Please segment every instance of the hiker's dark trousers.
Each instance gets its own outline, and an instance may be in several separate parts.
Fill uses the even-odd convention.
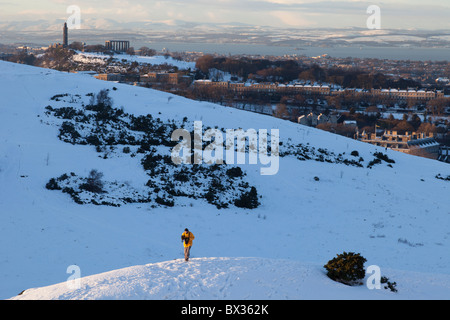
[[[184,247],[184,256],[186,261],[188,260],[190,256],[190,252],[191,246],[186,246],[188,247]]]

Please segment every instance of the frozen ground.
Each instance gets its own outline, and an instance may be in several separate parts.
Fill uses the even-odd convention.
[[[154,90],[101,81],[85,75],[64,73],[0,61],[0,299],[12,298],[26,289],[21,297],[82,298],[181,298],[212,297],[235,299],[248,297],[263,298],[334,298],[340,293],[339,298],[397,298],[386,290],[374,292],[364,287],[351,288],[331,282],[323,274],[323,265],[342,251],[360,252],[368,261],[366,265],[379,265],[382,273],[399,285],[398,298],[449,298],[450,230],[449,182],[434,177],[450,175],[450,165],[435,161],[394,152],[311,128],[265,116],[212,104],[193,101]],[[281,141],[324,149],[351,159],[350,153],[355,150],[363,160],[364,168],[311,160],[301,161],[293,156],[280,157],[279,172],[272,176],[260,176],[260,165],[242,165],[251,184],[256,186],[262,205],[252,210],[233,207],[220,210],[203,200],[180,198],[174,207],[152,207],[148,204],[131,204],[117,207],[76,204],[67,194],[44,188],[49,179],[70,172],[85,176],[93,169],[101,170],[106,181],[124,182],[141,189],[148,179],[137,158],[124,155],[102,159],[92,146],[74,145],[58,140],[58,128],[45,114],[45,107],[80,106],[89,100],[88,93],[96,93],[108,87],[115,106],[136,115],[149,113],[162,119],[202,121],[205,127],[279,129]],[[76,292],[67,292],[60,286],[38,290],[26,290],[65,282],[70,275],[66,271],[70,265],[78,265],[88,285]],[[174,259],[183,257],[180,236],[186,226],[196,235],[191,265]],[[384,163],[366,168],[376,150],[385,153],[396,162],[391,167]],[[196,296],[184,296],[171,293],[172,288],[184,287],[184,283],[197,286]],[[50,100],[55,95],[69,93],[74,100]],[[110,280],[111,287],[101,290],[92,284],[103,286]],[[122,292],[118,289],[123,278],[127,284]],[[186,273],[184,267],[191,268],[192,273]]]
[[[290,260],[259,258],[193,258],[187,263],[182,259],[125,268],[79,279],[79,287],[73,280],[51,286],[27,290],[20,295],[12,298],[12,300],[161,300],[280,300],[338,299],[343,300],[376,299],[388,300],[423,299],[449,299],[450,276],[426,274],[388,270],[400,285],[396,286],[399,291],[395,293],[386,288],[368,290],[367,286],[352,287],[331,281],[319,266]]]

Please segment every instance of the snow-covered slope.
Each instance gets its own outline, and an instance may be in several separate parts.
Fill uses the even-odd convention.
[[[388,270],[401,285],[397,294],[387,290],[369,290],[366,286],[352,287],[329,280],[319,266],[290,260],[259,258],[195,258],[186,263],[184,259],[130,267],[81,278],[77,289],[74,282],[66,282],[45,287],[27,290],[10,300],[176,300],[260,300],[347,299],[356,300],[381,299],[385,300],[394,299],[449,299],[450,275],[438,275]]]
[[[207,257],[245,257],[264,258],[263,271],[279,259],[301,264],[300,269],[310,272],[325,290],[322,297],[331,297],[326,290],[342,290],[343,298],[368,289],[337,286],[321,274],[321,266],[343,251],[360,252],[367,260],[366,265],[378,265],[383,275],[398,283],[399,290],[415,279],[416,290],[411,296],[423,298],[438,292],[441,298],[449,298],[448,281],[450,258],[450,215],[449,182],[434,178],[438,174],[450,176],[449,164],[385,150],[318,130],[266,116],[191,100],[148,89],[100,81],[81,74],[70,74],[4,62],[0,63],[0,298],[11,298],[26,289],[64,283],[70,274],[66,273],[68,266],[79,265],[83,277],[137,265],[147,265],[126,270],[138,275],[147,272],[157,274],[158,266],[165,266],[160,274],[169,277],[173,268],[183,274],[183,264],[173,259],[182,257],[181,234],[186,226],[195,234],[192,266],[199,282],[209,266],[215,270],[207,275],[212,279],[216,273],[218,286],[228,283],[220,273],[233,265],[239,270],[249,270],[246,276],[255,281],[261,276],[251,272],[256,266],[256,260],[224,259]],[[97,169],[103,173],[106,181],[114,181],[139,189],[147,183],[149,177],[140,164],[140,158],[118,153],[103,159],[93,146],[66,143],[58,139],[59,128],[55,119],[45,115],[46,107],[80,106],[89,101],[88,93],[96,93],[107,87],[116,107],[135,115],[151,114],[156,118],[194,121],[199,119],[206,126],[228,128],[279,129],[284,146],[300,144],[351,158],[350,153],[356,150],[363,159],[364,167],[310,160],[302,161],[293,156],[280,157],[279,173],[272,176],[261,176],[259,165],[242,165],[249,183],[257,188],[261,203],[258,208],[250,210],[233,206],[220,210],[202,199],[178,198],[174,207],[153,206],[147,203],[135,203],[118,207],[77,204],[65,193],[44,188],[48,181],[65,173],[87,176],[90,170]],[[385,153],[396,162],[390,168],[385,161],[368,169],[367,165],[376,150]],[[304,297],[293,288],[263,291],[264,298],[280,297],[283,292],[295,298]],[[280,286],[287,286],[303,279],[284,281],[292,271],[291,266],[280,271]],[[243,297],[247,291],[226,290],[230,299]],[[439,291],[430,284],[437,279],[444,285]],[[51,97],[68,93],[67,97],[58,102]],[[169,295],[170,285],[155,296]],[[106,275],[99,275],[89,279],[98,283]],[[143,294],[146,298],[152,292],[149,286]],[[128,293],[124,292],[116,297],[125,297]]]
[[[117,54],[112,57],[119,61],[135,62],[154,65],[161,65],[166,64],[177,67],[181,70],[182,69],[195,69],[195,62],[188,62],[180,60],[175,59],[170,56],[145,56],[122,54]],[[99,53],[78,52],[73,58],[74,62],[75,61],[83,63],[101,63],[110,58],[111,56]]]

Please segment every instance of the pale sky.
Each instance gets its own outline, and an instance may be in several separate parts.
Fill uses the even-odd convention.
[[[0,0],[0,26],[2,21],[9,21],[67,19],[70,15],[65,11],[69,6],[76,5],[81,9],[81,19],[108,18],[121,22],[140,21],[161,21],[180,20],[192,22],[218,22],[223,23],[234,22],[281,27],[316,28],[366,27],[366,21],[370,15],[366,11],[370,5],[380,6],[382,27],[387,29],[391,28],[400,29],[450,29],[450,0],[429,0],[425,1],[413,0],[375,1],[343,0],[325,0],[321,1],[301,0],[149,0],[95,0]]]

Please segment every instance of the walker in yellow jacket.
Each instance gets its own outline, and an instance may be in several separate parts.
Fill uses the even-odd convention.
[[[182,242],[183,240],[184,251],[185,261],[189,261],[188,260],[190,256],[190,250],[192,246],[195,237],[192,232],[191,232],[186,228],[182,235],[181,236]]]

